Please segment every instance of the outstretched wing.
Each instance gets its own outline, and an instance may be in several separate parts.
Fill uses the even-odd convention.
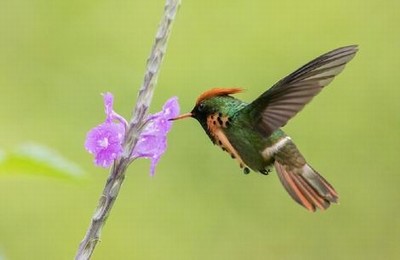
[[[316,95],[320,92],[322,88],[326,86],[343,70],[345,66],[355,55],[358,50],[356,45],[352,45],[336,49],[325,54],[313,60],[278,82],[245,108],[242,113],[254,118],[255,126],[263,135],[268,136],[277,129],[285,125],[289,119],[295,115]]]

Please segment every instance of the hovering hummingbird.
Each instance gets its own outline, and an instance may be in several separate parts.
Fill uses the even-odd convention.
[[[270,168],[273,164],[282,184],[293,199],[308,210],[325,209],[338,200],[338,195],[334,188],[315,170],[308,164],[290,137],[280,129],[294,116],[316,95],[326,86],[343,70],[345,66],[355,55],[358,49],[356,45],[352,45],[333,50],[311,61],[278,82],[252,102],[248,104],[231,96],[243,90],[239,88],[215,88],[207,91],[200,95],[192,111],[172,119],[176,120],[191,117],[195,118],[201,125],[213,143],[217,145],[230,154],[232,158],[236,159],[246,175],[252,170],[266,175],[270,172]]]

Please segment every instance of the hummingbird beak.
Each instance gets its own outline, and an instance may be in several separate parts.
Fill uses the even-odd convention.
[[[174,118],[169,119],[169,121],[173,121],[182,119],[190,117],[194,116],[193,115],[193,114],[189,112],[190,113],[186,113]]]

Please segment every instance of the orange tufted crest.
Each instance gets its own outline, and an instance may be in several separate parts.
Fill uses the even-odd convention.
[[[222,96],[226,95],[239,93],[243,91],[243,89],[241,88],[214,88],[207,91],[206,91],[199,96],[196,102],[196,104],[198,104],[202,101],[209,98],[217,96]]]

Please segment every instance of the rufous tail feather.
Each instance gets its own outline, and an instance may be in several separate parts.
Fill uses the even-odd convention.
[[[287,191],[294,200],[307,209],[314,212],[317,209],[323,210],[328,208],[331,203],[337,203],[338,199],[338,194],[330,184],[317,172],[313,169],[310,165],[306,164],[301,168],[285,165],[281,162],[275,161],[274,165],[278,173],[279,179]]]

